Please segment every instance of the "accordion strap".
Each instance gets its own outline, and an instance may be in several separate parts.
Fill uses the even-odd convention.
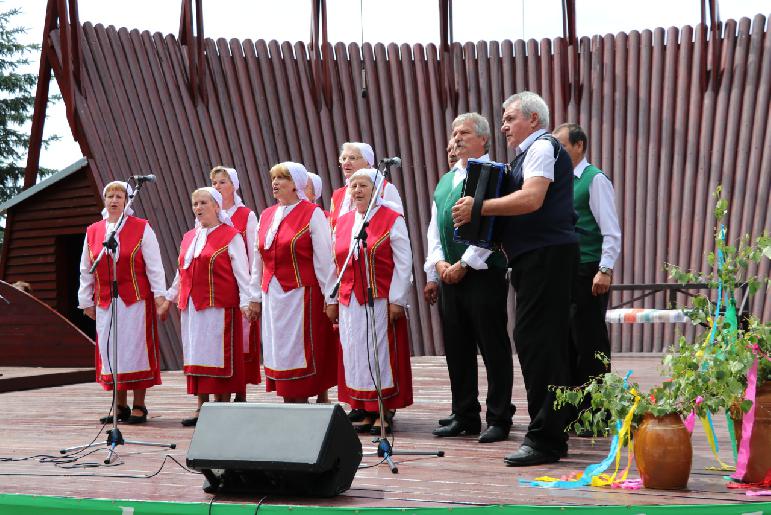
[[[480,168],[480,173],[474,194],[474,200],[471,213],[470,228],[472,234],[478,234],[480,230],[482,205],[485,199],[491,168],[490,163],[485,163]]]

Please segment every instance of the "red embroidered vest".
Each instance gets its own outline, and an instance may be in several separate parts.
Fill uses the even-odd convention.
[[[183,269],[184,259],[188,249],[195,239],[196,229],[189,231],[183,236],[178,261],[180,279],[179,308],[185,310],[190,297],[197,311],[211,307],[227,308],[240,306],[239,292],[228,251],[228,244],[239,234],[236,229],[225,224],[221,224],[209,234],[201,253],[198,257],[194,257],[187,269]]]
[[[347,186],[339,188],[333,192],[331,202],[330,214],[328,218],[330,222],[330,226],[334,229],[340,216],[340,211],[346,194]],[[385,190],[389,183],[386,179],[380,193],[381,198],[384,198],[385,194]]]
[[[147,221],[128,215],[122,228],[118,234],[119,246],[119,254],[117,265],[118,294],[125,304],[130,305],[151,296],[151,289],[146,273],[145,264],[141,248],[141,244]],[[95,277],[94,298],[95,304],[102,308],[107,308],[111,303],[110,279],[112,272],[112,260],[106,257],[100,261],[95,270]],[[90,225],[87,229],[87,240],[90,257],[93,262],[102,250],[106,231],[106,219]]]
[[[284,291],[289,291],[300,287],[317,285],[318,283],[313,265],[313,251],[310,230],[310,221],[315,209],[320,209],[318,206],[302,199],[280,223],[276,234],[270,248],[266,249],[265,244],[266,237],[278,207],[274,205],[263,212],[260,220],[258,237],[259,241],[258,246],[263,262],[262,290],[267,293],[270,280],[275,276]]]
[[[394,266],[393,253],[390,243],[390,231],[395,221],[400,215],[395,211],[382,205],[371,219],[367,229],[367,258],[366,269],[369,275],[369,281],[373,289],[373,297],[388,299]],[[339,292],[339,302],[344,305],[349,305],[352,292],[360,304],[365,304],[367,297],[366,290],[367,284],[362,279],[360,270],[364,270],[364,264],[361,260],[363,256],[361,250],[358,258],[352,256],[350,263],[343,276]],[[344,263],[349,251],[356,211],[350,211],[339,218],[337,227],[334,252],[338,273]]]
[[[339,217],[341,206],[345,197],[347,186],[344,186],[335,190],[332,195],[331,202],[330,213],[328,217],[331,228],[334,229],[336,225],[337,221]]]
[[[252,213],[250,209],[244,206],[240,206],[242,207],[237,208],[231,217],[231,220],[235,229],[240,233],[243,238],[244,243],[247,244],[247,236],[246,234],[249,214]],[[249,249],[247,247],[247,254],[249,253]]]

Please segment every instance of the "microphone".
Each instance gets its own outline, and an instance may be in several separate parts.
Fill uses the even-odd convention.
[[[390,158],[385,158],[381,160],[380,164],[387,166],[392,166],[401,167],[402,162],[400,158],[401,157],[394,157]]]
[[[131,180],[132,178],[136,183],[151,182],[156,182],[156,176],[152,174],[147,174],[149,175],[139,175],[131,176]]]

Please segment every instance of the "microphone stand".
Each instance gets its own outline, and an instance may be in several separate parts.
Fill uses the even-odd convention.
[[[176,443],[167,443],[125,440],[118,426],[117,398],[118,350],[118,318],[117,301],[119,297],[118,293],[117,270],[117,255],[118,243],[116,236],[126,220],[127,212],[146,181],[138,180],[133,195],[128,195],[128,199],[123,211],[113,229],[106,237],[102,249],[88,271],[93,274],[101,260],[108,254],[112,271],[111,294],[111,310],[110,337],[108,359],[113,381],[112,412],[112,429],[108,430],[106,442],[108,449],[108,454],[103,464],[111,464],[116,454],[115,449],[118,445],[129,444],[176,449]],[[73,451],[77,451],[100,446],[101,443],[92,442],[92,443],[65,448],[60,450],[60,454],[66,454]],[[151,323],[157,323],[153,319]]]
[[[367,298],[365,308],[368,314],[369,327],[367,331],[367,339],[371,333],[373,337],[372,357],[375,367],[375,373],[373,378],[377,395],[380,424],[380,436],[371,442],[377,444],[377,451],[363,453],[364,456],[377,456],[387,463],[391,472],[395,474],[398,473],[398,469],[391,456],[398,455],[431,456],[443,457],[445,452],[441,450],[431,451],[395,451],[386,436],[385,411],[382,393],[381,373],[379,361],[378,342],[375,323],[373,290],[368,270],[367,247],[367,231],[377,199],[384,187],[385,170],[388,166],[381,162],[377,170],[383,173],[383,179],[379,180],[374,190],[368,207],[363,217],[363,222],[359,233],[354,236],[354,243],[350,246],[348,254],[342,266],[334,288],[330,296],[333,299],[337,294],[344,274],[350,263],[354,250],[358,247],[364,257]]]

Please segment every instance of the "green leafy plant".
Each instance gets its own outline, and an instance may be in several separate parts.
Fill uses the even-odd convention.
[[[670,370],[682,395],[701,395],[703,400],[697,410],[716,411],[736,403],[746,412],[750,406],[749,401],[741,401],[746,383],[746,375],[756,356],[759,358],[758,382],[771,380],[771,323],[762,321],[752,315],[743,315],[737,320],[732,294],[737,288],[744,287],[750,297],[771,284],[768,278],[760,278],[750,272],[764,259],[771,256],[771,239],[766,232],[754,239],[745,234],[733,245],[726,241],[722,224],[728,211],[728,202],[720,196],[722,192],[719,186],[715,192],[715,250],[707,255],[707,261],[712,271],[695,273],[670,264],[666,266],[670,276],[679,283],[706,282],[712,294],[721,285],[729,300],[723,299],[723,307],[717,315],[715,302],[704,293],[695,297],[686,312],[693,323],[707,328],[692,342],[681,336],[676,348],[671,349],[663,362]]]
[[[585,405],[585,399],[588,399],[589,407],[578,411],[577,418],[570,423],[568,428],[580,433],[588,432],[596,436],[607,436],[617,433],[617,421],[622,421],[634,407],[631,426],[636,428],[645,413],[651,413],[657,416],[673,413],[685,414],[690,411],[688,403],[679,398],[673,382],[668,380],[648,390],[642,390],[637,382],[628,377],[613,372],[609,372],[593,378],[585,384],[578,387],[550,387],[555,393],[555,407],[559,409],[572,407],[579,408]],[[608,366],[610,360],[603,354],[599,353],[595,356]]]
[[[706,283],[709,287],[708,293],[695,296],[685,310],[692,323],[706,328],[692,341],[681,337],[662,359],[662,376],[671,378],[643,393],[637,383],[610,372],[591,379],[588,383],[576,388],[554,387],[556,408],[586,406],[587,400],[590,407],[580,411],[569,427],[579,432],[590,432],[595,435],[615,434],[617,421],[622,420],[634,408],[632,423],[636,427],[646,412],[657,416],[674,413],[684,416],[694,411],[699,416],[731,408],[735,415],[750,410],[751,402],[743,399],[747,373],[757,356],[759,383],[771,379],[771,324],[748,314],[737,321],[734,303],[723,300],[720,312],[716,315],[717,307],[712,298],[719,286],[730,295],[741,285],[752,295],[771,283],[767,278],[759,278],[749,272],[766,257],[771,259],[771,239],[766,233],[754,239],[744,234],[733,246],[726,241],[722,223],[728,211],[728,204],[718,187],[715,193],[715,250],[706,255],[711,272],[686,271],[675,265],[666,264],[670,277],[680,283]],[[598,355],[609,369],[609,361],[606,356]]]

